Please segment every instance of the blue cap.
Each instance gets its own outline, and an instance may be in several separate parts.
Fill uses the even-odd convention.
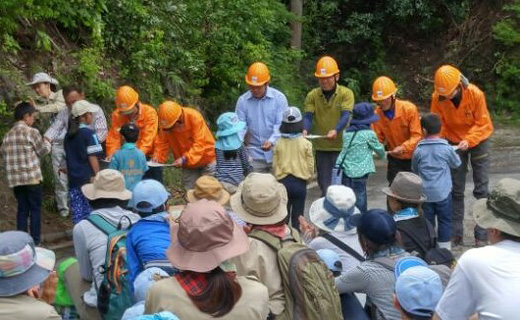
[[[367,213],[361,215],[356,223],[358,232],[371,241],[376,244],[390,244],[395,242],[395,236],[397,228],[396,223],[391,215],[386,211],[382,209],[372,209],[367,211]]]
[[[342,270],[342,265],[341,260],[339,254],[334,251],[330,249],[320,249],[316,251],[318,255],[332,272],[341,272]]]
[[[401,258],[397,260],[395,265],[394,272],[396,279],[400,276],[400,274],[409,268],[417,266],[428,266],[428,264],[423,260],[417,257],[413,256],[406,256],[408,257]]]
[[[130,206],[134,208],[136,211],[144,213],[151,213],[156,208],[164,204],[169,198],[170,194],[161,183],[155,180],[151,179],[147,179],[141,181],[137,183],[133,190],[132,194],[132,198],[130,202]]]
[[[402,309],[413,315],[423,317],[429,317],[433,316],[436,307],[442,295],[443,291],[442,283],[439,275],[434,271],[426,266],[418,265],[408,268],[401,273],[396,281],[395,291],[396,297]]]

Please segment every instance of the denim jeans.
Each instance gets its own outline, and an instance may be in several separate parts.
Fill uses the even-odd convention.
[[[370,319],[362,306],[356,296],[352,293],[341,293],[340,296],[342,311],[344,320],[368,320]]]
[[[422,206],[425,216],[430,222],[435,229],[436,219],[438,222],[438,236],[437,238],[438,242],[446,242],[450,241],[451,237],[451,230],[452,198],[450,193],[447,198],[441,201],[435,202],[424,202]]]
[[[27,232],[28,228],[28,219],[30,219],[30,233],[36,246],[40,243],[41,221],[42,188],[40,184],[36,185],[23,185],[14,187],[13,191],[18,204],[17,217],[17,230]]]
[[[317,176],[317,181],[321,191],[321,196],[324,197],[328,188],[331,184],[332,170],[335,166],[336,160],[340,152],[338,151],[316,151],[315,157]]]
[[[466,182],[466,177],[468,169],[468,162],[471,163],[474,185],[473,195],[476,199],[487,198],[489,194],[488,186],[489,182],[488,174],[488,170],[490,162],[489,151],[489,141],[485,140],[478,145],[466,151],[457,150],[462,163],[458,168],[451,169],[452,182],[453,186],[452,193],[452,237],[463,237],[463,224],[465,211],[464,200],[464,194]],[[475,239],[480,240],[487,240],[487,231],[476,224],[474,232]]]
[[[366,213],[367,209],[367,193],[366,189],[368,174],[363,177],[359,178],[349,178],[343,175],[342,184],[352,189],[356,196],[356,206],[362,213]]]
[[[288,196],[287,208],[288,212],[288,217],[290,217],[292,227],[299,230],[299,222],[298,218],[303,215],[307,190],[307,181],[296,177],[292,175],[289,175],[284,178],[278,181],[285,186]]]

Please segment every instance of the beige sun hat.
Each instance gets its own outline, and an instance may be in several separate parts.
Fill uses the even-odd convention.
[[[86,113],[91,112],[89,113],[94,113],[98,111],[98,107],[95,105],[85,100],[80,100],[75,102],[72,106],[71,113],[73,117],[78,117]]]
[[[188,270],[198,272],[208,272],[214,269],[227,260],[244,253],[249,250],[249,242],[247,236],[241,227],[236,224],[221,205],[214,201],[203,199],[193,203],[189,203],[183,211],[179,219],[179,223],[172,223],[170,228],[171,242],[166,254],[173,266],[181,270]]]
[[[421,203],[425,201],[426,197],[423,193],[423,180],[417,175],[413,173],[409,172],[399,172],[394,179],[390,186],[382,189],[382,192],[392,197],[405,202],[412,203]]]
[[[326,196],[313,202],[309,211],[309,216],[312,223],[320,229],[328,232],[335,231],[348,231],[355,228],[354,221],[357,217],[353,217],[361,212],[355,207],[356,197],[352,189],[342,185],[332,185],[327,188]]]
[[[284,186],[275,179],[273,175],[260,173],[250,173],[240,184],[236,192],[231,198],[231,206],[234,212],[245,222],[255,225],[270,225],[275,224],[285,219],[287,215],[287,192]]]
[[[111,169],[105,169],[98,172],[95,177],[94,182],[82,186],[81,189],[86,198],[90,200],[94,200],[102,198],[128,200],[132,197],[132,193],[125,188],[124,176],[119,171]]]
[[[512,178],[504,178],[498,182],[488,198],[480,199],[475,202],[473,206],[474,218],[477,224],[483,228],[493,228],[514,236],[520,237],[520,181]]]
[[[189,202],[195,202],[201,199],[205,199],[212,200],[224,205],[228,202],[230,198],[230,194],[224,189],[222,185],[215,177],[204,175],[196,180],[194,188],[188,191],[186,196]]]

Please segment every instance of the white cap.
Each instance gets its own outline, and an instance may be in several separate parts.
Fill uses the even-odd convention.
[[[71,112],[73,116],[74,117],[78,117],[84,114],[89,112],[93,113],[98,111],[97,106],[85,100],[80,100],[75,102],[72,106],[72,108]]]
[[[303,120],[302,115],[300,111],[297,107],[289,107],[283,112],[283,116],[282,121],[286,123],[297,123]]]
[[[47,74],[48,73],[43,72],[39,72],[41,73],[36,73],[33,77],[31,82],[27,83],[26,84],[26,85],[31,86],[35,84],[42,83],[50,83],[56,85],[58,84],[58,81]]]

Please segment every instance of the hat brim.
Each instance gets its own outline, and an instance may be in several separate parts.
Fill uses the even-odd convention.
[[[381,118],[376,114],[374,114],[367,118],[361,119],[358,120],[354,119],[351,120],[351,124],[370,124],[378,121]]]
[[[216,134],[217,138],[220,137],[230,136],[231,135],[236,134],[246,128],[246,123],[242,121],[239,121],[238,123],[231,128],[224,130],[218,130]]]
[[[254,215],[247,211],[244,207],[242,203],[242,199],[243,183],[238,186],[236,193],[231,197],[230,202],[231,207],[236,214],[244,221],[247,223],[255,225],[271,225],[276,224],[280,222],[286,218],[288,214],[287,209],[287,193],[285,187],[281,184],[276,185],[281,196],[281,200],[275,213],[269,216],[258,216]]]
[[[55,264],[55,257],[53,253],[46,249],[35,247],[36,257],[36,261],[34,265],[25,272],[16,276],[4,278],[0,278],[0,297],[7,297],[16,295],[22,293],[43,282],[47,279]]]
[[[425,261],[417,257],[413,256],[409,256],[399,259],[396,263],[394,269],[394,274],[396,278],[396,279],[406,270],[412,267],[420,266],[424,266],[427,267],[428,265]]]
[[[240,138],[238,134],[234,137],[229,136],[223,137],[225,139],[217,139],[215,143],[215,148],[221,150],[226,151],[230,151],[239,149],[242,145],[244,141]]]
[[[222,189],[222,194],[220,198],[218,199],[210,199],[206,198],[206,199],[218,202],[219,204],[223,205],[227,204],[230,199],[230,194],[224,189]],[[195,196],[195,190],[193,189],[189,189],[191,190],[188,190],[186,195],[188,202],[192,203],[202,199]]]
[[[171,227],[171,244],[166,252],[167,257],[174,267],[181,270],[187,270],[197,272],[208,272],[216,268],[223,262],[236,256],[243,254],[249,250],[249,241],[247,236],[243,230],[233,221],[233,235],[231,240],[225,245],[203,252],[197,252],[188,250],[179,243],[178,234],[179,225],[176,224]]]
[[[473,213],[474,219],[479,226],[486,229],[489,228],[497,229],[505,233],[515,236],[520,237],[520,223],[509,221],[498,216],[487,208],[487,199],[483,198],[476,201],[473,206]]]
[[[410,199],[402,197],[393,193],[390,187],[385,187],[380,190],[387,195],[402,201],[409,203],[422,203],[426,201],[426,196],[422,194],[420,199]]]
[[[100,198],[109,199],[130,200],[132,196],[132,192],[128,190],[113,192],[106,191],[102,190],[96,190],[92,182],[81,187],[82,192],[87,199],[91,200],[102,199]]]
[[[315,226],[324,231],[333,232],[337,231],[342,232],[353,230],[356,227],[350,228],[352,229],[345,230],[344,225],[342,220],[333,230],[322,223],[327,219],[331,218],[333,216],[325,210],[323,205],[325,198],[320,198],[313,202],[309,211],[309,216],[310,220]],[[357,222],[359,218],[358,216],[361,216],[359,209],[355,208],[350,220],[353,225],[357,225]]]

